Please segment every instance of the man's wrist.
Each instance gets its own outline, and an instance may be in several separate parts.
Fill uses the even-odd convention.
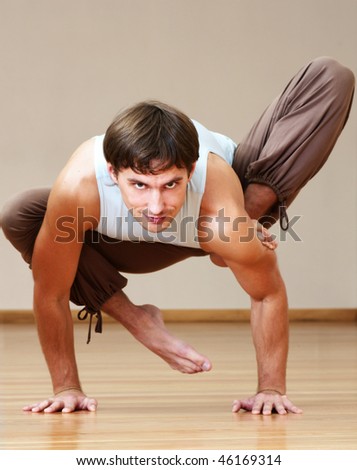
[[[54,389],[54,395],[57,395],[64,392],[73,391],[78,391],[82,393],[83,393],[81,388],[80,386],[76,386],[72,385],[72,386],[61,387]]]
[[[257,394],[262,393],[272,393],[281,395],[285,395],[286,393],[284,389],[284,391],[274,388],[268,387],[266,388],[262,388],[258,389]]]

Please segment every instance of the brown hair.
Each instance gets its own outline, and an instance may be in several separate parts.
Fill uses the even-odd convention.
[[[113,121],[106,132],[103,145],[105,158],[118,171],[129,168],[139,173],[156,173],[172,167],[185,168],[190,173],[194,163],[198,158],[199,143],[196,129],[192,122],[185,114],[170,106],[157,101],[146,101],[137,104],[120,113]]]

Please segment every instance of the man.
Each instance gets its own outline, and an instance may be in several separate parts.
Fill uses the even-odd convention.
[[[97,406],[96,400],[86,396],[81,387],[75,358],[70,300],[85,307],[80,313],[80,318],[97,316],[96,330],[101,331],[101,309],[118,320],[144,345],[162,358],[173,368],[185,373],[208,372],[212,366],[208,358],[170,334],[163,322],[159,309],[151,305],[134,306],[122,291],[127,281],[119,272],[153,272],[191,256],[209,256],[216,265],[229,267],[251,299],[251,322],[258,369],[258,390],[252,397],[234,402],[233,412],[244,409],[256,414],[302,412],[286,397],[286,368],[288,349],[288,319],[285,287],[278,268],[273,242],[254,220],[259,219],[268,225],[278,219],[280,207],[282,224],[286,229],[288,221],[285,209],[326,160],[347,119],[352,100],[354,81],[352,73],[332,59],[320,58],[310,63],[297,74],[277,100],[269,107],[247,137],[238,147],[229,138],[209,131],[172,107],[156,102],[143,102],[121,113],[109,127],[105,135],[91,139],[80,146],[63,169],[51,190],[33,190],[18,196],[7,204],[2,213],[2,227],[5,234],[32,268],[34,280],[34,308],[39,336],[51,377],[54,396],[23,409],[34,412],[71,412],[84,409],[94,411]]]

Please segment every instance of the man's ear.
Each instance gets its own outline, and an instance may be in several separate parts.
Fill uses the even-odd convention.
[[[116,171],[111,163],[107,163],[107,168],[111,178],[115,184],[119,184],[118,183],[117,171]]]

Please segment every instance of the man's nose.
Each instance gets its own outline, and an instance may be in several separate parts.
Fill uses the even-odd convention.
[[[164,200],[162,194],[158,191],[153,191],[150,195],[150,199],[148,205],[148,210],[150,215],[159,215],[163,212],[164,208]]]

